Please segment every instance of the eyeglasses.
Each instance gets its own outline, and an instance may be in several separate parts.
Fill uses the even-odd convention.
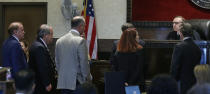
[[[173,24],[178,24],[183,22],[173,22]]]

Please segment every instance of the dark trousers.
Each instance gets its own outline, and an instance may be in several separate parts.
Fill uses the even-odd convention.
[[[75,91],[75,90],[63,89],[61,89],[61,94],[76,94]]]
[[[77,84],[76,89],[76,90],[62,89],[61,90],[61,94],[96,94],[96,89],[93,84],[89,83],[83,83],[85,84],[80,85],[82,84]]]

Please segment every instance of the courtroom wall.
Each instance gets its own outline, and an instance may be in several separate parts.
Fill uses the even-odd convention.
[[[181,15],[187,19],[210,19],[210,13],[209,9],[205,9],[197,6],[192,2],[191,1],[193,0],[132,0],[132,21],[171,21],[173,18],[174,17],[178,15]],[[201,0],[197,0],[198,3],[200,1],[200,4],[206,4],[206,6],[209,6],[209,0]]]
[[[125,21],[126,23],[126,0],[94,0],[96,20],[97,31],[98,39],[119,39],[121,34],[120,27]],[[70,25],[69,20],[66,20],[64,19],[62,14],[61,13],[61,1],[63,0],[0,0],[0,2],[47,2],[48,4],[47,9],[47,24],[53,26],[54,30],[54,38],[58,38],[62,36],[68,32],[70,28]],[[83,0],[72,0],[73,3],[76,3],[79,8],[79,11],[82,11],[83,7]]]

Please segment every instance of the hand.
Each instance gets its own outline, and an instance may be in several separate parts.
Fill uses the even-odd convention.
[[[128,84],[129,83],[125,82],[125,86],[128,86]]]
[[[179,31],[180,36],[180,40],[183,40],[184,38],[183,34]]]
[[[50,92],[52,89],[52,85],[50,84],[46,87],[46,91]]]

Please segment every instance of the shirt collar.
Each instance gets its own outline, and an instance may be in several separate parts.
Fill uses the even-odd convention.
[[[70,32],[74,32],[80,35],[80,33],[75,29],[71,29]]]
[[[191,37],[184,37],[183,41],[184,40],[186,40],[190,38]]]
[[[15,93],[18,94],[25,94],[23,93]]]
[[[44,44],[47,48],[47,45],[43,39],[41,37],[40,39]]]
[[[180,36],[180,32],[176,31],[178,36],[179,34]]]
[[[19,43],[19,39],[14,35],[11,35],[16,39]]]

